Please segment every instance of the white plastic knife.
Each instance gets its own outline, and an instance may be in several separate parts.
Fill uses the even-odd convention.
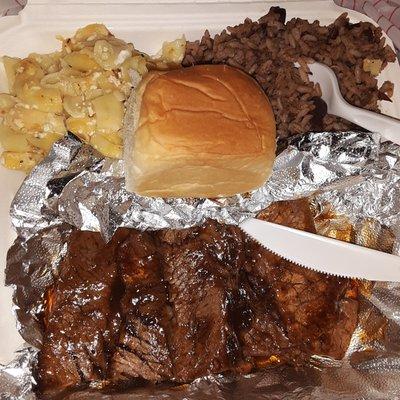
[[[400,257],[330,238],[302,231],[273,223],[251,218],[240,224],[240,228],[266,248],[272,252],[296,264],[321,272],[338,276],[376,281],[391,281],[400,282]]]

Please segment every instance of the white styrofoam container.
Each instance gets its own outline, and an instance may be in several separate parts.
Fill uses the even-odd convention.
[[[7,55],[23,57],[32,52],[49,52],[59,49],[60,43],[54,38],[58,34],[69,36],[78,28],[92,22],[103,22],[118,37],[134,43],[136,48],[152,54],[158,51],[163,41],[175,39],[183,34],[190,40],[199,38],[207,27],[213,35],[227,26],[242,22],[245,17],[258,18],[267,12],[270,6],[277,5],[283,6],[287,11],[287,18],[297,17],[313,20],[317,19],[323,24],[329,24],[345,10],[328,0],[284,1],[277,3],[265,1],[238,0],[145,0],[141,1],[129,0],[120,0],[116,2],[93,0],[77,3],[73,0],[31,0],[26,8],[17,16],[0,18],[0,55]],[[0,166],[0,363],[7,363],[13,356],[13,352],[24,343],[16,330],[11,301],[12,290],[3,285],[6,253],[16,234],[12,230],[8,213],[10,203],[23,178],[23,174],[7,170]],[[400,118],[400,68],[397,62],[386,69],[379,79],[393,81],[396,85],[393,103],[385,102],[382,112]],[[361,14],[349,10],[349,15],[352,21],[373,21]],[[7,86],[3,69],[0,67],[0,91],[7,91]]]

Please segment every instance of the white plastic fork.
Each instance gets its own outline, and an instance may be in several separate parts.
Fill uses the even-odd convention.
[[[337,79],[333,70],[327,66],[316,62],[307,64],[312,74],[308,76],[311,82],[319,83],[322,93],[322,98],[328,106],[328,113],[341,117],[362,127],[372,132],[376,132],[380,134],[383,141],[390,141],[400,145],[400,120],[350,105],[343,97],[340,91]]]

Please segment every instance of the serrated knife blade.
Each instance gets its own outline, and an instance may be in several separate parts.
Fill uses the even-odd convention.
[[[330,238],[261,220],[250,218],[239,225],[241,229],[267,249],[276,254],[294,263],[320,272],[343,277],[376,281],[387,281],[400,282],[400,257]]]

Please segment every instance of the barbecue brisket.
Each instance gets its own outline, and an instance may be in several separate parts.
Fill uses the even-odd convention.
[[[166,334],[169,326],[167,296],[166,287],[163,280],[160,260],[152,235],[132,230],[130,235],[120,247],[117,257],[117,263],[120,268],[120,272],[125,293],[121,301],[122,326],[116,351],[111,364],[111,377],[114,382],[128,381],[134,378],[141,378],[152,381],[170,380],[173,376]]]
[[[241,373],[276,362],[300,365],[308,361],[312,353],[341,358],[346,350],[357,321],[358,304],[354,285],[350,280],[331,277],[297,266],[273,254],[249,238],[239,228],[208,221],[201,226],[187,229],[146,232],[125,229],[119,231],[107,245],[97,233],[74,232],[70,241],[68,253],[61,265],[59,277],[49,290],[44,319],[44,339],[37,370],[40,393],[51,393],[93,382],[114,386],[166,381],[187,382],[207,374],[228,372]],[[308,205],[304,200],[274,204],[258,217],[313,232],[315,228]]]
[[[46,305],[44,319],[44,327],[45,331],[43,344],[38,361],[38,374],[39,390],[43,392],[56,393],[68,388],[95,381],[101,381],[107,377],[108,359],[113,352],[115,337],[119,327],[119,315],[113,307],[114,303],[119,301],[113,292],[117,271],[115,260],[115,250],[127,232],[120,230],[109,244],[105,244],[100,235],[96,233],[77,231],[71,236],[68,254],[61,263],[59,276],[54,286],[50,288],[46,296]]]

